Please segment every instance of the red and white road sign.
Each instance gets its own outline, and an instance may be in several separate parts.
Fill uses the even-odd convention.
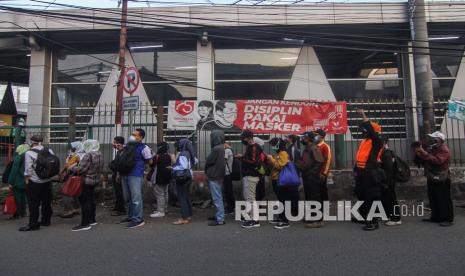
[[[133,67],[129,67],[124,71],[123,82],[123,90],[127,93],[131,95],[135,92],[136,92],[138,88],[141,81],[140,78],[137,68]]]

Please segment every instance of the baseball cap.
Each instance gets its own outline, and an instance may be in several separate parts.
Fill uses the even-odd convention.
[[[30,140],[33,142],[43,142],[43,137],[40,135],[36,134],[32,136]]]
[[[441,132],[440,131],[436,131],[436,132],[431,133],[433,134],[428,134],[429,137],[434,138],[438,138],[442,140],[443,141],[445,141],[446,136]]]

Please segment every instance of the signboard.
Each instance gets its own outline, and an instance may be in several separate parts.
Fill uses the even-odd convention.
[[[458,120],[465,121],[465,102],[463,101],[459,101],[449,100],[448,103],[448,117],[452,119],[456,119]]]
[[[141,81],[140,78],[137,68],[133,67],[130,67],[125,70],[124,69],[123,84],[123,90],[127,93],[131,95],[135,92],[136,92],[138,88]]]
[[[344,134],[347,130],[347,111],[346,102],[325,102],[303,101],[257,100],[225,100],[221,101],[170,101],[168,113],[168,129],[191,130],[204,130],[221,129],[225,131],[237,132],[246,129],[256,133],[297,134],[301,134],[307,131],[312,131],[320,128],[331,134]]]
[[[130,96],[132,97],[127,97],[123,98],[123,100],[122,107],[124,111],[133,110],[138,110],[139,108],[139,97],[137,96]]]

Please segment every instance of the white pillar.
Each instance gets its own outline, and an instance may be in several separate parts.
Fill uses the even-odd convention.
[[[52,66],[52,55],[50,49],[45,48],[39,51],[31,50],[30,65],[29,90],[28,103],[28,110],[27,125],[49,125],[50,123],[51,88]]]
[[[208,42],[208,45],[202,46],[198,40],[197,45],[197,100],[213,100],[215,96],[214,95],[214,52],[213,47],[211,42]]]

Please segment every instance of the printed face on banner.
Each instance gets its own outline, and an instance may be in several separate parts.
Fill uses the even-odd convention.
[[[346,102],[322,102],[300,101],[260,100],[239,100],[235,101],[229,100],[222,100],[220,101],[200,101],[196,107],[194,101],[180,102],[176,102],[175,108],[178,115],[186,116],[196,108],[195,119],[191,122],[190,129],[208,130],[217,129],[222,129],[226,131],[239,131],[247,129],[257,133],[298,134],[308,131],[312,131],[320,128],[331,134],[340,133],[345,133],[347,130]],[[178,121],[173,121],[173,117],[168,117],[168,127],[171,128],[181,123]],[[210,115],[213,108],[214,116]],[[187,123],[187,119],[183,118],[184,123]]]

